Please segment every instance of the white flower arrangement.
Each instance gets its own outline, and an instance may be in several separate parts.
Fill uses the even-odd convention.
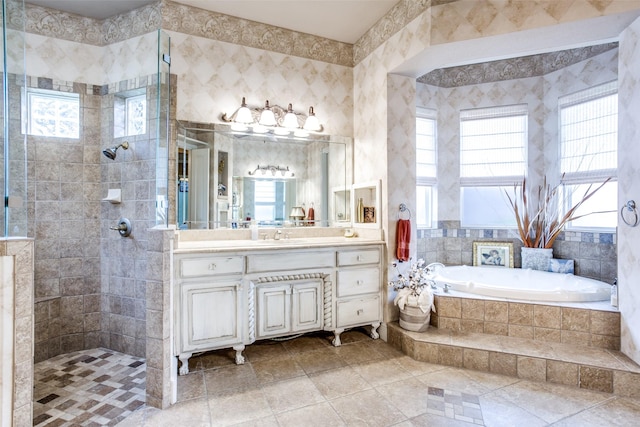
[[[434,297],[432,285],[435,287],[435,283],[431,276],[432,271],[429,267],[424,265],[425,261],[421,258],[416,262],[412,262],[408,271],[404,274],[400,273],[396,263],[392,264],[398,272],[398,278],[388,283],[394,290],[398,292],[393,302],[403,311],[405,305],[410,306],[419,307],[424,314],[430,310],[435,312]]]

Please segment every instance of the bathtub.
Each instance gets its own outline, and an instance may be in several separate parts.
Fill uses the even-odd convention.
[[[496,267],[475,267],[463,265],[437,268],[434,278],[438,286],[442,287],[446,284],[454,290],[478,295],[521,300],[567,302],[587,302],[609,300],[611,293],[611,286],[603,282],[574,275],[539,271],[527,269]]]

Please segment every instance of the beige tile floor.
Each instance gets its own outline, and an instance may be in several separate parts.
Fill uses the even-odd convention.
[[[318,426],[536,426],[640,426],[640,399],[625,398],[560,385],[527,381],[509,377],[418,362],[404,355],[380,340],[371,340],[361,331],[349,331],[343,335],[343,346],[335,348],[330,345],[331,336],[322,334],[308,335],[288,341],[257,343],[246,348],[246,365],[233,365],[232,352],[222,351],[209,353],[190,359],[190,374],[179,377],[178,403],[166,410],[145,407],[128,416],[119,426]]]

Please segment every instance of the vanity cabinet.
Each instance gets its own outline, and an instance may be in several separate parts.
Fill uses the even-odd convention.
[[[351,248],[337,251],[336,315],[336,326],[334,330],[334,337],[333,344],[337,346],[341,345],[340,334],[347,328],[356,326],[371,325],[371,336],[375,339],[380,338],[377,330],[381,323],[382,313],[380,264],[381,260],[381,249],[377,247],[355,250]]]
[[[257,298],[256,304],[257,314],[257,339],[322,329],[322,281],[314,280],[297,283],[269,286],[258,286],[256,290]]]
[[[196,352],[232,347],[236,352],[236,363],[241,364],[245,362],[241,353],[244,348],[243,337],[244,297],[242,281],[242,275],[244,267],[244,259],[240,256],[178,256],[176,260],[177,270],[176,280],[178,292],[176,293],[178,309],[176,313],[176,351],[181,362],[180,374],[188,374],[188,359]]]
[[[232,347],[236,352],[236,364],[244,363],[242,352],[246,346],[260,339],[268,339],[321,330],[334,332],[333,345],[341,345],[340,334],[349,328],[370,325],[372,339],[380,338],[377,331],[382,319],[381,255],[383,246],[379,243],[327,245],[315,248],[307,244],[300,248],[291,247],[292,242],[280,243],[283,247],[256,248],[254,241],[250,247],[240,249],[235,247],[210,253],[203,249],[174,253],[175,352],[182,364],[178,372],[182,375],[188,373],[188,360],[194,353]]]

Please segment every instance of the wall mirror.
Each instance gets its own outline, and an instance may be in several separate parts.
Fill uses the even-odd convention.
[[[259,227],[304,226],[328,227],[349,225],[349,188],[351,184],[351,161],[352,143],[351,138],[326,135],[313,135],[303,138],[232,131],[230,126],[222,124],[204,124],[177,121],[177,172],[176,176],[177,206],[177,224],[179,229],[246,228],[254,220]]]

